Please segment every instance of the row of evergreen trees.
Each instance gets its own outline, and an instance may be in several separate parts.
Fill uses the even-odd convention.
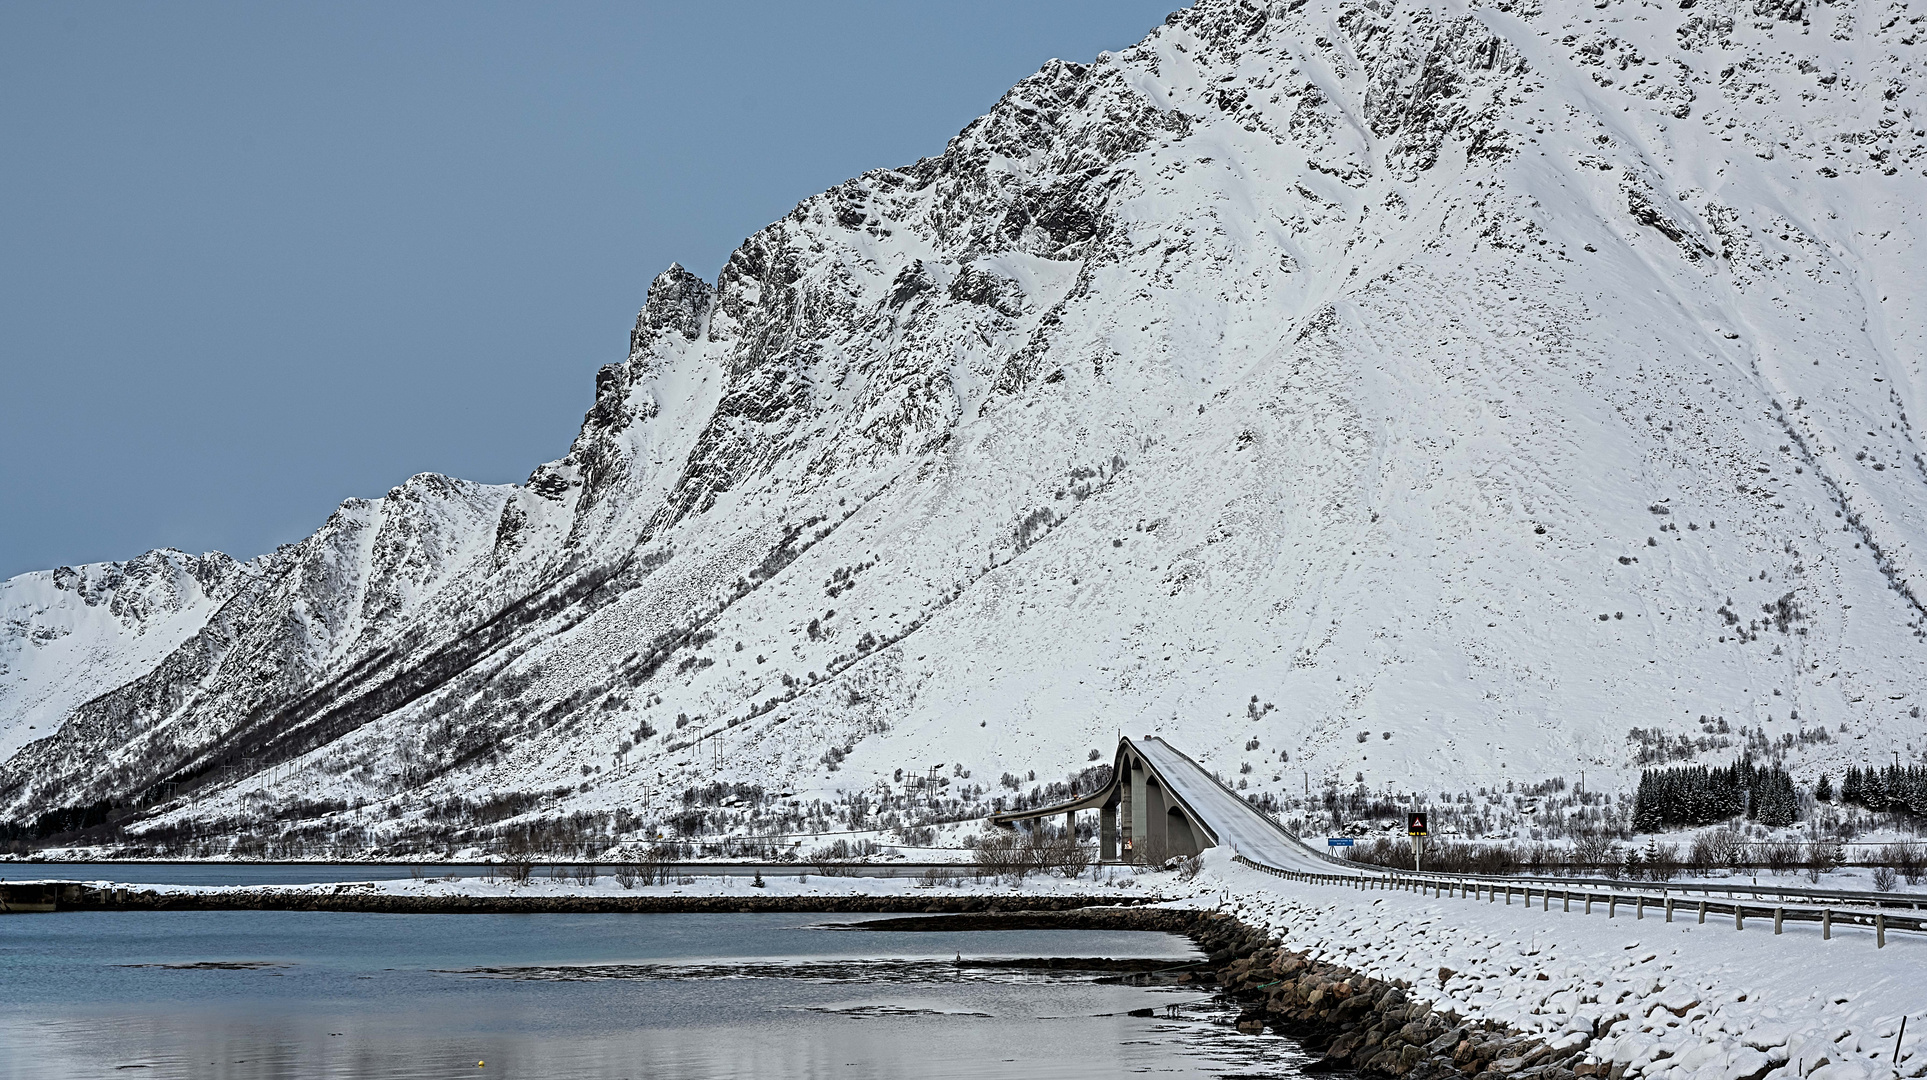
[[[1927,816],[1927,767],[1890,765],[1883,768],[1867,768],[1849,767],[1839,791],[1841,803],[1860,806],[1875,812],[1898,811],[1918,816]],[[1816,796],[1826,800],[1827,796],[1816,789]]]
[[[1704,826],[1742,816],[1771,828],[1791,825],[1798,817],[1799,793],[1790,775],[1778,763],[1758,767],[1749,760],[1741,760],[1728,767],[1683,766],[1644,770],[1634,803],[1633,824],[1636,831],[1651,833],[1681,826]]]

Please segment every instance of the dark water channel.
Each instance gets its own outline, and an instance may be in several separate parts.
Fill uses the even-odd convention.
[[[1286,1040],[1236,1035],[1206,992],[1183,986],[1131,986],[1096,972],[971,964],[972,960],[1101,956],[1181,964],[1198,957],[1187,939],[1159,933],[1075,931],[849,931],[858,915],[388,915],[254,911],[53,914],[0,917],[0,1080],[82,1077],[302,1077],[781,1078],[1239,1076],[1295,1074],[1303,1056]]]

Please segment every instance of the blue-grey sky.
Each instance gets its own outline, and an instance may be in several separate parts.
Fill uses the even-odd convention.
[[[344,497],[377,497],[413,473],[430,470],[487,482],[516,481],[565,450],[590,402],[595,367],[620,360],[649,279],[673,259],[710,278],[738,242],[807,196],[863,171],[939,152],[951,135],[1053,55],[1080,60],[1135,42],[1180,0],[788,1],[556,4],[9,3],[0,7],[0,574],[127,557],[162,546],[248,557],[309,534]]]

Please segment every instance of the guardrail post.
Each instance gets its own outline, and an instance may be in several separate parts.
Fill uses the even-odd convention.
[[[1698,905],[1698,922],[1703,925],[1706,921],[1706,917],[1708,909],[1708,904],[1706,900],[1701,900]]]
[[[1646,899],[1642,894],[1637,900],[1636,913],[1636,920],[1643,920],[1643,916]]]
[[[1608,901],[1608,918],[1614,918],[1616,913],[1617,894],[1609,894]]]
[[[1570,894],[1569,890],[1562,890],[1562,894],[1563,912],[1570,913]]]
[[[1886,942],[1884,912],[1876,912],[1874,917],[1876,932],[1877,948],[1884,948]]]
[[[1589,892],[1585,893],[1584,914],[1589,915],[1591,914],[1594,896]]]
[[[1542,911],[1549,911],[1550,895],[1549,887],[1542,890]]]
[[[1665,921],[1669,923],[1673,922],[1674,904],[1674,899],[1669,896],[1665,897]]]
[[[1743,930],[1743,906],[1736,901],[1734,905],[1735,927],[1736,931]]]
[[[1775,907],[1774,912],[1774,934],[1779,936],[1782,932],[1783,907]]]
[[[1831,940],[1831,928],[1832,914],[1830,909],[1823,909],[1821,915],[1823,936],[1823,940]]]

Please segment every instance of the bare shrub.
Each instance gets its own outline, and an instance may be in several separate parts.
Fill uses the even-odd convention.
[[[645,854],[638,867],[640,883],[646,886],[667,883],[670,875],[670,864],[678,853],[665,845],[653,845]]]
[[[1885,892],[1890,891],[1894,888],[1897,878],[1897,873],[1892,866],[1881,865],[1874,868],[1873,873],[1873,884],[1876,891]]]
[[[846,839],[839,839],[812,853],[809,859],[820,875],[827,877],[854,876],[858,856],[869,853],[852,846]]]
[[[1067,879],[1075,879],[1081,876],[1090,868],[1092,861],[1091,849],[1078,841],[1074,834],[1064,833],[1044,842],[1038,847],[1042,863]]]
[[[1170,853],[1165,843],[1152,837],[1141,837],[1136,840],[1132,853],[1135,861],[1134,866],[1134,873],[1143,873],[1160,867],[1168,858]]]
[[[1019,883],[1033,869],[1029,845],[1014,830],[994,829],[979,837],[975,846],[975,860],[981,877],[996,879],[1008,878]]]
[[[1876,857],[1876,861],[1885,866],[1892,868],[1911,885],[1919,884],[1927,867],[1927,856],[1918,844],[1904,842],[1882,846]]]
[[[613,871],[615,879],[620,886],[625,889],[631,889],[635,887],[639,879],[638,867],[633,863],[626,862],[616,864]]]
[[[1651,845],[1647,854],[1647,871],[1652,880],[1662,882],[1669,881],[1676,877],[1680,870],[1679,845],[1668,843]]]
[[[503,872],[510,882],[518,884],[526,883],[533,874],[534,862],[532,855],[525,843],[518,843],[511,844],[503,858],[502,865]]]
[[[1744,842],[1737,830],[1729,826],[1722,826],[1697,833],[1688,849],[1687,866],[1695,874],[1703,875],[1719,868],[1736,868],[1745,861],[1749,853],[1749,845]]]
[[[1782,840],[1758,845],[1758,856],[1775,875],[1783,874],[1792,869],[1802,861],[1801,845],[1796,841]]]
[[[1685,860],[1686,868],[1691,874],[1703,876],[1720,864],[1713,851],[1713,842],[1710,830],[1695,835],[1688,846]]]
[[[1621,863],[1617,853],[1617,844],[1611,836],[1603,832],[1587,830],[1575,834],[1572,860],[1575,867],[1584,869],[1599,868],[1609,868],[1609,873],[1616,874]]]

